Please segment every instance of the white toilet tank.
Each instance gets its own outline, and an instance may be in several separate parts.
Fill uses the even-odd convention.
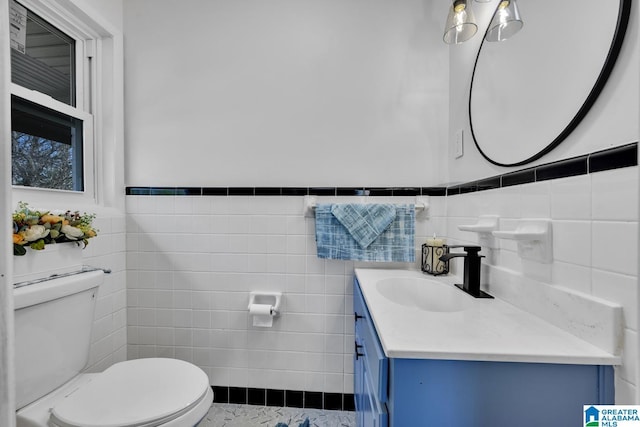
[[[88,271],[69,276],[52,279],[14,289],[15,328],[16,408],[19,409],[45,395],[65,383],[83,370],[88,361],[97,291],[104,278],[104,271]]]

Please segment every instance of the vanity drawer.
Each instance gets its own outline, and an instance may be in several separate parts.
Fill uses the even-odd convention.
[[[356,340],[362,347],[358,350],[363,356],[355,356],[364,358],[365,369],[371,388],[374,393],[376,398],[381,403],[388,401],[388,359],[385,355],[377,336],[376,330],[357,282],[355,279],[354,286],[354,298],[355,326]]]
[[[375,395],[375,387],[372,387],[370,383],[370,379],[369,375],[364,375],[364,387],[363,404],[361,409],[362,415],[362,426],[373,427],[388,427],[388,414],[386,404],[378,400]]]

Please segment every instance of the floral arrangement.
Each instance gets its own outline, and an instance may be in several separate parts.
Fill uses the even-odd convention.
[[[88,239],[97,236],[97,230],[92,227],[92,222],[95,218],[96,214],[91,214],[67,211],[63,213],[59,213],[48,211],[40,211],[31,209],[27,203],[19,202],[18,208],[13,214],[13,241],[14,255],[21,256],[26,254],[26,246],[36,250],[43,250],[47,244],[70,242],[82,243],[84,248],[88,243]]]

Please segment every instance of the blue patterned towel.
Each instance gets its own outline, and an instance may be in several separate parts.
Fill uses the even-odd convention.
[[[362,249],[366,248],[383,232],[387,229],[396,216],[396,209],[394,205],[388,204],[334,204],[331,209],[331,212],[342,225],[346,228]]]
[[[318,258],[383,262],[415,262],[414,240],[415,230],[415,205],[395,205],[396,213],[395,219],[391,223],[367,248],[363,249],[348,231],[331,212],[332,204],[319,204],[316,208],[316,238]]]

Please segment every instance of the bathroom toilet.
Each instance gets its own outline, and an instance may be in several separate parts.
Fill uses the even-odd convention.
[[[134,426],[191,427],[197,425],[207,413],[213,400],[213,394],[206,373],[191,363],[179,360],[159,358],[139,359],[116,363],[100,373],[80,373],[87,366],[97,289],[103,280],[103,271],[90,271],[50,280],[14,289],[16,357],[16,423],[18,427],[130,427]]]

